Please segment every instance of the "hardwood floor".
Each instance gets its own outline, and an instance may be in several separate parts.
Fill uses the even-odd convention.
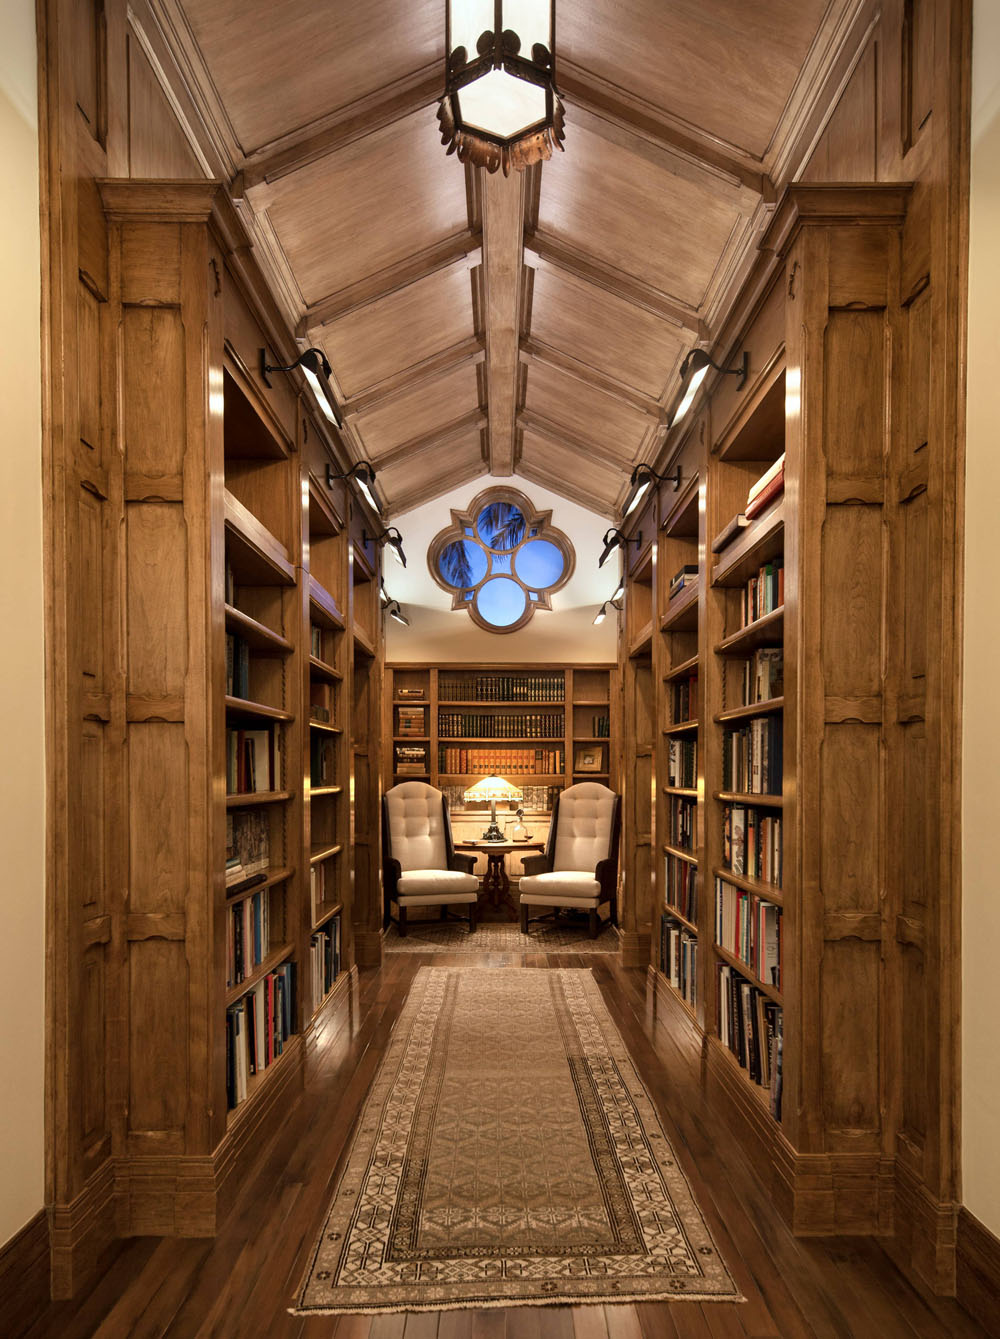
[[[364,1317],[293,1317],[286,1310],[327,1205],[336,1166],[415,972],[421,965],[498,967],[511,959],[487,954],[391,954],[381,969],[362,972],[350,1026],[319,1040],[307,1067],[306,1087],[215,1240],[135,1239],[125,1244],[92,1290],[70,1303],[52,1304],[30,1332],[30,1339],[380,1339],[873,1339],[972,1339],[986,1334],[956,1303],[925,1295],[902,1276],[873,1239],[796,1239],[777,1216],[719,1120],[705,1106],[689,1062],[660,1027],[653,1036],[647,1009],[645,972],[622,969],[612,956],[525,954],[522,965],[592,968],[613,1015],[660,1110],[664,1123],[730,1269],[748,1300],[744,1303],[685,1303],[504,1309]]]

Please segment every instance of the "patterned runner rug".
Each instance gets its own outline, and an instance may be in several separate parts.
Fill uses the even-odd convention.
[[[479,1307],[677,1299],[736,1301],[740,1298],[589,969],[422,968],[417,974],[363,1108],[293,1314],[377,1313]]]
[[[493,953],[500,952],[521,953],[530,952],[617,953],[620,945],[614,928],[607,922],[596,938],[591,939],[585,922],[577,926],[569,922],[534,924],[529,934],[523,935],[517,922],[480,922],[475,933],[470,934],[466,926],[456,922],[427,921],[409,923],[406,937],[400,937],[394,924],[388,927],[383,942],[386,953],[464,952]]]

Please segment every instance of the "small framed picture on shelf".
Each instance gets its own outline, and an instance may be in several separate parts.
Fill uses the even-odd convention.
[[[601,746],[585,745],[576,747],[574,753],[574,772],[581,773],[600,773],[603,769],[603,759]]]

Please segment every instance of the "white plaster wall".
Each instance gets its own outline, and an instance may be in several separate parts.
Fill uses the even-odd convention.
[[[0,236],[0,403],[3,407],[3,486],[0,490],[0,673],[4,696],[3,765],[0,769],[0,850],[3,854],[3,966],[0,977],[0,1074],[0,1243],[6,1242],[42,1207],[44,1196],[44,855],[45,847],[41,425],[40,390],[40,268],[35,21],[33,0],[6,0],[0,58],[0,160],[4,168],[4,203]]]
[[[388,556],[383,564],[388,595],[399,600],[412,624],[406,629],[392,620],[386,620],[386,658],[388,662],[425,661],[440,663],[466,661],[487,664],[505,662],[613,662],[616,658],[616,621],[614,616],[595,628],[592,621],[600,605],[613,593],[618,581],[621,560],[616,552],[600,571],[596,565],[610,521],[519,477],[500,479],[485,475],[413,510],[392,518],[402,534],[408,565],[404,570]],[[552,610],[537,610],[526,628],[499,635],[479,628],[464,610],[452,610],[450,598],[431,578],[426,555],[434,536],[451,521],[451,508],[464,509],[479,492],[494,485],[512,486],[525,494],[539,511],[552,510],[552,524],[566,533],[576,549],[576,570],[568,584],[552,596]]]
[[[1000,589],[996,558],[997,513],[1000,502],[1000,7],[995,0],[974,0],[971,169],[964,671],[963,810],[962,1198],[968,1210],[995,1234],[1000,1236],[1000,1054],[993,1001],[1000,954],[1000,880],[997,873],[996,829],[1000,818],[1000,714],[997,710],[997,685],[1000,678]]]

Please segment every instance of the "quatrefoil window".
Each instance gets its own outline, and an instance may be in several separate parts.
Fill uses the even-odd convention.
[[[428,561],[433,578],[452,598],[452,609],[466,609],[477,626],[498,633],[514,631],[529,622],[537,608],[551,609],[550,595],[568,582],[575,566],[575,553],[568,537],[551,524],[551,511],[537,512],[525,494],[508,487],[493,487],[478,494],[465,510],[451,509],[452,524],[440,531],[429,546]]]

